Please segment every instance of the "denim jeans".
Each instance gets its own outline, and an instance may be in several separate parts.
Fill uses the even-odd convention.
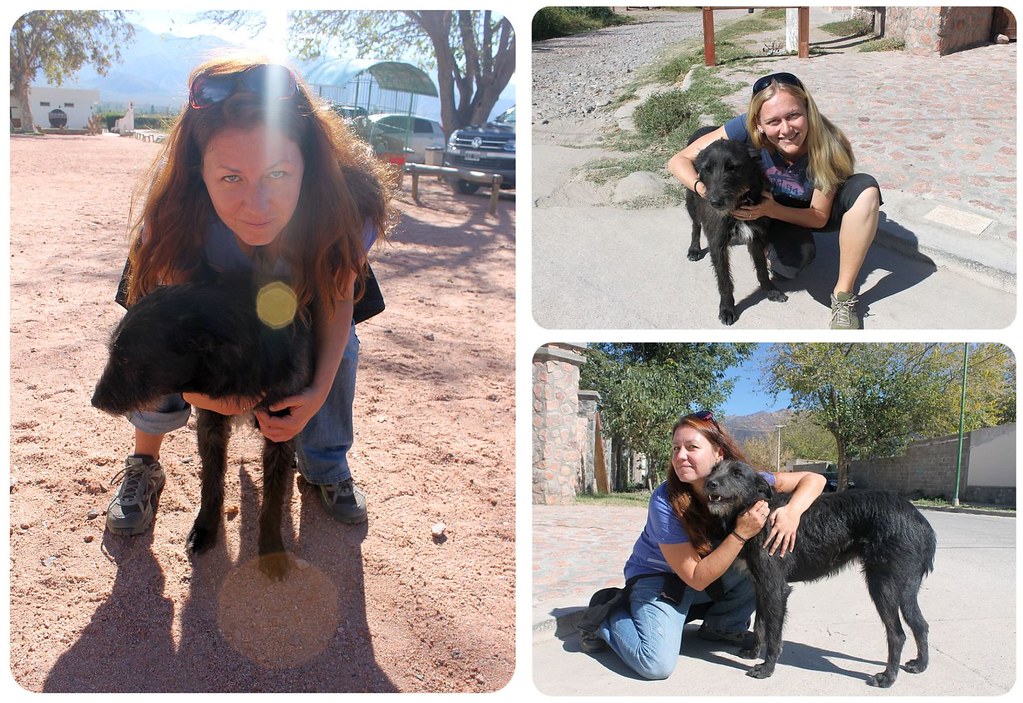
[[[359,351],[359,340],[352,324],[341,363],[328,396],[320,410],[313,416],[297,437],[296,448],[300,470],[307,482],[316,485],[327,485],[352,477],[346,457],[354,439],[352,411],[354,399]],[[137,411],[129,414],[128,419],[134,427],[149,434],[164,434],[185,426],[191,413],[191,407],[178,395],[165,397],[156,411]]]
[[[626,664],[642,677],[654,680],[668,678],[676,667],[681,647],[686,616],[691,606],[712,601],[705,593],[686,587],[681,603],[673,603],[661,597],[662,585],[660,578],[638,579],[630,590],[628,609],[623,607],[613,610],[596,632]],[[755,608],[755,598],[751,584],[745,575],[732,566],[721,578],[726,597],[710,607],[704,619],[706,626],[725,632],[741,632],[748,629],[751,615]]]

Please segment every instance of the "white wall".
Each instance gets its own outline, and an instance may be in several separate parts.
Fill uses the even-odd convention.
[[[93,107],[99,102],[100,94],[98,90],[85,90],[39,86],[32,86],[29,91],[29,99],[34,123],[45,129],[49,127],[48,113],[55,108],[63,110],[67,115],[67,121],[66,128],[71,129],[84,129],[88,126],[88,122],[93,113]]]

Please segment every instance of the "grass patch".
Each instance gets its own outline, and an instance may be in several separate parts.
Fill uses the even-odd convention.
[[[889,51],[902,51],[905,47],[905,43],[903,40],[891,38],[882,38],[875,40],[866,42],[859,47],[859,51],[864,52]]]
[[[864,20],[858,19],[848,19],[840,21],[826,24],[820,26],[821,30],[838,37],[851,37],[864,35],[872,32],[872,25]]]
[[[940,498],[924,498],[911,501],[916,507],[947,509],[952,511],[959,510],[971,510],[980,509],[1009,514],[1015,514],[1017,510],[1013,507],[1005,506],[973,505],[962,503],[958,506],[954,506],[947,500]]]
[[[576,504],[583,505],[648,507],[650,496],[650,491],[638,491],[636,492],[627,492],[604,494],[585,494],[577,495],[575,499]]]
[[[616,13],[609,7],[546,7],[539,10],[534,16],[532,22],[532,40],[541,40],[583,33],[611,26],[626,24],[633,22],[632,18]]]

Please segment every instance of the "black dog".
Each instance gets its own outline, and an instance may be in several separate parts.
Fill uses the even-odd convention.
[[[905,636],[899,615],[900,609],[914,635],[919,655],[906,663],[904,669],[915,674],[925,670],[928,663],[928,625],[919,608],[918,593],[924,576],[932,570],[936,546],[935,534],[929,523],[913,505],[893,492],[858,489],[820,495],[801,517],[796,538],[796,549],[783,557],[770,555],[764,547],[767,529],[745,542],[739,556],[749,573],[757,598],[753,645],[739,652],[745,658],[757,658],[766,639],[766,661],[753,667],[747,674],[757,679],[771,676],[782,647],[782,631],[790,589],[787,582],[814,581],[834,574],[855,559],[859,559],[872,598],[887,632],[888,654],[886,670],[869,678],[869,685],[889,688],[897,677]],[[733,529],[738,515],[759,500],[767,500],[772,511],[788,502],[789,495],[774,492],[768,482],[745,463],[725,460],[718,465],[704,483],[711,513],[720,518],[725,536]]]
[[[754,264],[758,281],[769,299],[776,302],[784,302],[788,299],[771,281],[767,266],[766,239],[770,218],[764,217],[749,221],[738,221],[730,214],[741,206],[759,204],[763,198],[762,194],[770,186],[760,167],[759,153],[742,143],[731,140],[722,139],[711,143],[696,156],[694,164],[699,177],[706,189],[706,198],[702,197],[691,191],[686,191],[686,207],[692,222],[692,239],[688,254],[688,260],[698,261],[705,255],[700,245],[701,229],[706,236],[717,281],[719,296],[719,321],[729,326],[736,320],[733,284],[730,267],[728,246],[736,234],[745,242]],[[695,131],[690,142],[715,128],[706,127]]]
[[[283,282],[261,281],[261,287],[248,275],[209,282],[183,284],[158,288],[131,307],[114,331],[109,346],[109,358],[92,399],[93,406],[116,415],[152,407],[164,395],[188,392],[202,393],[214,398],[259,397],[264,408],[307,387],[314,367],[312,330],[299,313],[291,319],[273,320],[277,328],[263,322],[257,312],[257,296],[268,302],[272,317],[279,318],[279,311],[294,312],[293,293]],[[222,519],[227,446],[231,430],[231,418],[215,412],[197,409],[197,442],[202,464],[201,508],[186,542],[194,555],[213,547]],[[260,570],[278,580],[285,578],[289,567],[281,536],[283,497],[294,459],[294,442],[277,443],[265,439],[263,454],[263,498],[259,518]]]

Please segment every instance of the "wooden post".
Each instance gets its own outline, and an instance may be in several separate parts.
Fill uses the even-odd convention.
[[[800,7],[798,10],[798,58],[809,58],[809,7]]]
[[[704,42],[705,66],[714,66],[716,61],[714,39],[714,31],[713,8],[707,7],[703,7],[703,28]]]

